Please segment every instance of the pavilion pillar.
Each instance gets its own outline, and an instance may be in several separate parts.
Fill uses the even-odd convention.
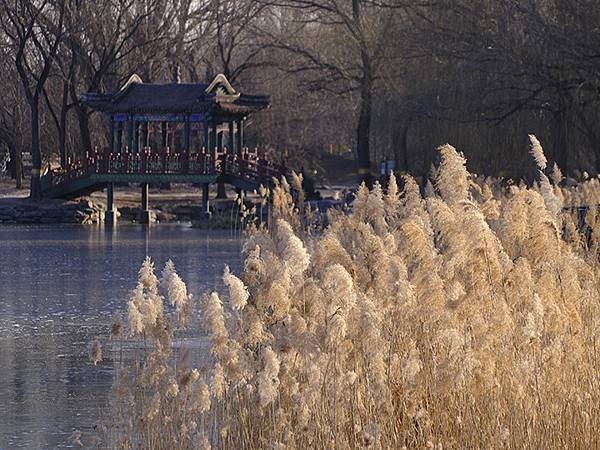
[[[152,213],[149,209],[149,183],[142,183],[141,186],[142,190],[141,205],[141,209],[139,218],[139,222],[143,224],[149,224],[153,221],[152,218]]]
[[[150,144],[150,122],[146,120],[143,124],[143,139],[142,137],[143,143],[143,147],[148,147]]]
[[[140,122],[136,120],[134,124],[134,130],[135,128],[134,135],[134,146],[133,153],[137,153],[139,152],[140,142]]]
[[[214,131],[216,146],[219,153],[223,150],[223,133],[217,133],[217,123],[215,120]],[[217,194],[216,199],[226,199],[227,197],[226,192],[225,185],[223,181],[219,181],[217,184]],[[225,166],[221,166],[221,170],[223,170]]]
[[[189,156],[190,150],[190,140],[191,130],[190,115],[186,114],[185,118],[184,129],[184,147],[185,151]]]
[[[117,122],[117,151],[119,154],[122,150],[123,140],[123,122]]]
[[[149,203],[148,198],[149,191],[149,187],[148,183],[142,183],[142,209],[144,210],[148,210]]]
[[[210,151],[209,134],[209,123],[205,116],[203,123],[204,130],[203,141],[203,146],[207,155]]]
[[[206,158],[211,158],[214,153],[214,148],[211,144],[211,137],[210,126],[212,122],[214,126],[214,122],[208,120],[208,118],[205,114],[203,122],[204,131],[203,129],[203,144]],[[201,214],[201,219],[209,219],[211,214],[210,212],[209,195],[209,183],[202,183]]]
[[[236,123],[237,127],[236,134],[236,152],[239,158],[242,158],[243,154],[243,120],[241,117]],[[244,191],[241,189],[235,190],[243,203],[244,197]]]
[[[218,148],[218,139],[217,124],[216,120],[213,120],[212,124],[212,128],[211,151],[213,151]]]
[[[229,120],[228,125],[228,153],[233,154],[235,154],[234,143],[234,122]]]
[[[115,124],[114,117],[112,114],[109,116],[110,120],[109,130],[108,137],[108,148],[110,153],[114,153],[114,146],[115,128]]]
[[[239,119],[237,122],[237,152],[240,156],[243,152],[243,134],[244,130],[243,119]]]
[[[166,121],[162,121],[164,122],[161,122],[161,142],[162,150],[164,150],[167,146],[167,140],[168,126]]]
[[[209,183],[203,183],[202,186],[202,205],[201,212],[202,218],[210,218],[211,212],[210,213],[209,194]]]
[[[133,115],[129,115],[128,128],[128,149],[129,153],[132,153],[134,148],[134,120]]]
[[[160,125],[161,129],[161,147],[159,151],[161,155],[165,154],[166,150],[168,146],[168,121],[162,121]],[[171,188],[170,183],[161,183],[159,188],[170,190]]]
[[[106,188],[107,198],[107,205],[104,219],[105,225],[110,226],[114,226],[117,222],[117,218],[118,214],[117,210],[114,206],[114,183],[109,183]]]

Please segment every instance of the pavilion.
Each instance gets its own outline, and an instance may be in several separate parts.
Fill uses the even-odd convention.
[[[104,114],[108,123],[107,152],[112,155],[143,155],[149,160],[156,154],[183,155],[186,159],[185,169],[180,177],[160,178],[160,180],[179,181],[190,181],[189,177],[182,176],[192,172],[186,163],[195,159],[196,155],[223,152],[241,157],[244,147],[244,123],[250,114],[268,107],[271,101],[269,96],[244,94],[236,91],[224,75],[219,74],[209,83],[180,83],[177,68],[172,82],[163,84],[145,83],[135,74],[115,93],[86,93],[81,96],[82,103]],[[114,222],[116,214],[113,205],[113,183],[107,183],[107,222]],[[150,177],[142,182],[142,210],[147,216],[144,220],[149,220],[148,197],[148,182],[155,182],[159,179]],[[201,182],[203,189],[203,210],[208,211],[209,182]]]

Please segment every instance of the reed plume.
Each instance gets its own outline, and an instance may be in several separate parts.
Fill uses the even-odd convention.
[[[599,447],[596,430],[600,425],[597,342],[600,328],[600,269],[598,247],[599,230],[597,214],[591,208],[583,226],[564,207],[565,200],[594,198],[588,188],[560,186],[563,176],[554,168],[551,180],[543,173],[548,164],[539,140],[530,135],[532,154],[541,170],[538,186],[514,185],[505,191],[468,173],[464,157],[449,145],[440,147],[441,163],[432,173],[434,182],[424,197],[414,179],[406,175],[401,192],[392,176],[386,193],[381,186],[359,188],[352,208],[344,214],[332,212],[327,229],[314,230],[296,204],[299,197],[284,179],[274,185],[270,227],[256,228],[245,240],[243,272],[236,275],[227,267],[222,277],[228,292],[203,295],[200,313],[211,347],[195,368],[178,358],[151,261],[145,260],[129,303],[129,334],[150,339],[153,345],[144,357],[120,376],[121,444],[128,448],[530,448]],[[169,262],[159,283],[179,314],[191,298]],[[301,189],[301,178],[294,177],[293,188]],[[189,321],[179,320],[182,329]]]

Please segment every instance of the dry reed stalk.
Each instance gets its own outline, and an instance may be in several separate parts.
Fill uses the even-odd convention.
[[[286,180],[275,184],[270,228],[257,228],[244,243],[244,270],[239,278],[225,268],[224,280],[229,292],[203,295],[201,312],[211,341],[210,369],[182,364],[172,349],[173,330],[188,324],[190,296],[169,262],[159,283],[150,260],[145,261],[130,302],[130,333],[148,341],[146,353],[133,367],[121,370],[116,389],[120,447],[127,448],[592,448],[600,446],[600,391],[597,343],[600,327],[599,221],[591,211],[585,236],[562,206],[564,200],[597,198],[597,180],[587,182],[588,186],[558,187],[563,178],[555,168],[551,180],[541,171],[539,187],[514,186],[508,191],[497,190],[489,179],[479,183],[466,171],[464,158],[448,145],[441,147],[441,164],[425,199],[413,179],[406,176],[402,193],[392,176],[387,193],[377,184],[371,191],[362,185],[349,214],[332,214],[329,227],[318,233],[308,232]],[[541,169],[547,165],[540,142],[532,136],[532,152]],[[177,311],[174,325],[169,327],[161,290]],[[293,178],[296,189],[302,180]]]

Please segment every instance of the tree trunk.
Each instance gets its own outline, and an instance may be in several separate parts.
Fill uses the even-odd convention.
[[[63,125],[66,125],[66,119],[65,122],[61,127],[59,130],[59,137],[58,135],[59,143],[59,147],[60,161],[61,167],[66,167],[67,156],[66,145],[66,131],[64,127],[63,129]]]
[[[569,152],[568,145],[569,147],[568,138],[568,117],[566,109],[562,109],[555,113],[554,117],[556,124],[554,130],[554,159],[563,173],[568,174],[568,160]]]
[[[89,127],[89,117],[85,109],[85,107],[79,104],[75,104],[75,108],[79,126],[82,147],[83,148],[79,150],[84,153],[87,151],[91,151],[92,149],[91,139]]]
[[[66,143],[66,129],[67,125],[68,101],[68,91],[69,85],[66,80],[63,85],[63,92],[61,108],[60,115],[60,122],[58,132],[59,136],[59,147],[60,159],[61,167],[65,167],[67,158]]]
[[[33,97],[31,104],[31,146],[32,166],[31,175],[30,198],[34,200],[38,200],[42,198],[41,185],[41,154],[39,132],[39,96],[37,93]]]
[[[408,149],[408,130],[409,128],[408,121],[404,121],[402,125],[394,130],[392,146],[393,145],[394,150],[395,164],[396,170],[402,172],[409,172]]]
[[[11,163],[11,175],[15,180],[15,187],[18,189],[22,189],[23,185],[23,177],[22,154],[22,148],[15,143],[9,144],[9,151]]]
[[[15,185],[17,189],[23,189],[23,181],[24,177],[23,168],[22,153],[22,149],[19,145],[15,149],[15,179],[16,183]]]
[[[373,65],[366,44],[360,41],[360,49],[362,68],[362,77],[360,81],[360,109],[357,128],[357,150],[359,182],[365,182],[370,188],[373,181],[370,164],[370,132],[372,113]],[[355,28],[360,31],[363,27],[362,18],[361,0],[352,0],[352,15]]]
[[[366,73],[361,88],[361,93],[360,110],[357,129],[357,146],[358,166],[359,182],[364,182],[370,187],[373,181],[371,172],[370,161],[370,145],[369,147],[372,109],[372,95],[371,91],[372,83],[370,75]]]

